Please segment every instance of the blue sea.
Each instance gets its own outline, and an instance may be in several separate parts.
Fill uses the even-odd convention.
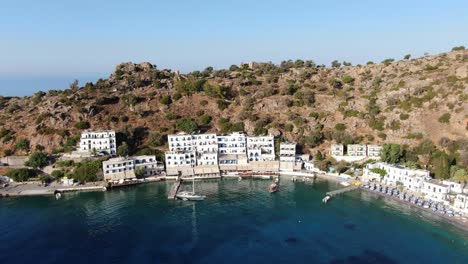
[[[168,200],[167,195],[172,182],[154,183],[104,192],[65,194],[59,201],[52,197],[0,198],[0,263],[216,263],[451,263],[468,263],[468,232],[415,209],[359,190],[335,198],[325,205],[321,201],[327,191],[340,188],[336,183],[321,181],[310,183],[294,183],[286,178],[281,181],[279,192],[271,194],[267,191],[270,182],[265,180],[218,180],[199,182],[195,184],[197,192],[207,195],[206,200],[197,202]],[[191,188],[189,183],[182,188]]]

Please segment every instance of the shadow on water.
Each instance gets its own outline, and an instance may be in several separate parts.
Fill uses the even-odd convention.
[[[391,264],[398,263],[397,261],[388,256],[373,250],[367,249],[366,249],[359,255],[353,255],[343,258],[335,259],[331,261],[330,260],[330,264]]]

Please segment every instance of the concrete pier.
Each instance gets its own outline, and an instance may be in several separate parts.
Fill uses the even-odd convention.
[[[181,181],[179,178],[172,186],[170,191],[168,195],[168,199],[176,199],[176,196],[180,187],[181,183]]]
[[[355,185],[351,186],[345,188],[332,191],[326,193],[326,195],[331,197],[347,192],[355,190],[359,188],[359,186],[353,186]]]

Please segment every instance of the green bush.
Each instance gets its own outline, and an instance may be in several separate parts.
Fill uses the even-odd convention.
[[[449,123],[450,121],[451,115],[448,113],[447,113],[443,114],[443,115],[439,117],[438,121],[441,123]]]
[[[6,177],[7,176],[11,178],[15,181],[18,182],[22,182],[27,181],[31,178],[33,178],[37,176],[37,172],[34,170],[22,168],[23,169],[15,169],[10,171],[6,173]]]
[[[30,141],[27,139],[19,139],[15,146],[15,149],[18,150],[29,151],[30,149]]]
[[[61,170],[54,170],[53,172],[52,170],[51,176],[55,178],[57,180],[58,180],[64,177],[65,173]]]
[[[344,131],[346,129],[346,125],[342,123],[339,123],[335,125],[335,130],[340,131]]]
[[[82,182],[90,182],[97,181],[98,179],[98,174],[101,170],[101,161],[99,160],[91,160],[87,159],[83,161],[79,163],[78,163],[71,176],[74,180]]]
[[[202,126],[203,125],[209,125],[211,123],[212,119],[212,117],[208,115],[204,114],[205,115],[202,115],[200,119],[201,119]]]
[[[400,117],[400,120],[407,120],[409,118],[409,114],[403,113],[401,113],[399,117]]]
[[[452,50],[452,51],[456,51],[465,50],[465,47],[463,46],[455,46],[457,47],[453,47]]]
[[[26,161],[24,165],[30,167],[35,168],[33,169],[41,168],[47,165],[48,163],[48,158],[44,153],[40,152],[36,152],[32,154],[31,154],[28,161]]]
[[[158,101],[162,104],[166,105],[170,105],[172,102],[172,100],[170,96],[168,95],[164,96]]]
[[[75,128],[83,130],[85,129],[89,129],[90,127],[90,123],[87,121],[80,121],[76,123],[75,124]]]
[[[187,133],[191,133],[197,130],[198,128],[198,124],[191,118],[185,118],[178,121],[177,122],[177,128]]]
[[[348,75],[344,75],[342,78],[343,83],[348,84],[354,82],[354,78]]]

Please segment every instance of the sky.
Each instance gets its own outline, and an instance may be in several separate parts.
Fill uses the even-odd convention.
[[[468,1],[454,0],[412,0],[355,0],[289,1],[269,0],[204,0],[197,1],[179,0],[135,0],[131,1],[111,0],[0,0],[0,95],[29,95],[39,90],[64,89],[75,79],[85,82],[107,77],[119,63],[130,61],[137,63],[147,61],[161,68],[168,68],[185,72],[203,69],[209,65],[217,69],[248,61],[271,61],[275,63],[289,59],[313,59],[316,63],[329,65],[332,60],[349,61],[355,64],[392,58],[398,59],[409,53],[415,56],[445,52],[458,45],[468,46]]]

